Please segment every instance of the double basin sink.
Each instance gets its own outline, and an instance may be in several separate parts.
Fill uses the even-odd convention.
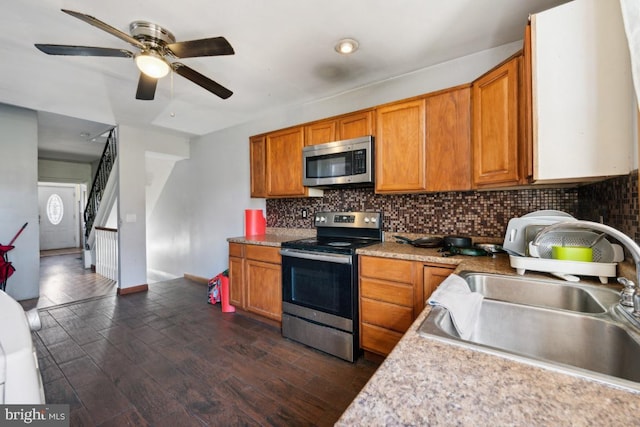
[[[467,282],[471,290],[484,295],[480,314],[471,337],[467,341],[459,337],[447,310],[441,307],[434,307],[418,329],[420,335],[441,340],[468,348],[508,357],[523,362],[599,381],[640,392],[640,330],[628,322],[618,306],[619,295],[617,291],[601,286],[559,281],[479,273],[465,272],[460,274]]]

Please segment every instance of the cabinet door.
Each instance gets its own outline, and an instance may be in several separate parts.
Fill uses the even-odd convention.
[[[251,185],[251,197],[259,198],[263,198],[267,196],[266,187],[266,140],[264,135],[250,137],[250,163]]]
[[[525,27],[523,56],[522,58],[520,72],[520,89],[519,96],[521,117],[520,122],[520,130],[521,146],[523,150],[520,156],[522,175],[528,179],[533,179],[533,124],[532,101],[532,74],[531,69],[532,65],[531,26],[530,24]]]
[[[282,311],[282,298],[281,269],[280,265],[247,259],[245,262],[247,290],[246,297],[246,308],[247,310],[274,320],[281,321]]]
[[[426,183],[428,191],[467,191],[471,189],[471,90],[469,86],[457,89],[445,91],[426,98]]]
[[[474,82],[472,87],[473,117],[472,149],[473,157],[473,183],[476,188],[505,186],[519,184],[520,174],[518,144],[518,89],[519,83],[518,74],[520,57],[516,57],[484,75]]]
[[[340,140],[355,138],[374,134],[373,111],[364,111],[362,112],[354,113],[339,117],[337,121],[337,135]]]
[[[595,178],[629,174],[633,169],[636,145],[634,117],[637,108],[631,70],[638,70],[637,65],[630,62],[630,51],[620,6],[622,1],[574,1],[531,15],[534,166],[534,178],[538,183],[551,182],[583,182]],[[638,7],[638,0],[627,2]],[[635,45],[633,53],[639,52]],[[635,30],[636,41],[639,33]]]
[[[266,172],[267,196],[305,196],[305,188],[302,183],[302,149],[304,144],[303,127],[296,127],[272,133],[266,135],[266,160],[267,168]]]
[[[452,272],[454,268],[427,266],[425,266],[423,272],[423,302],[422,307],[426,306],[426,302],[433,292]]]
[[[362,326],[360,339],[362,348],[380,355],[386,356],[390,353],[402,337],[403,333],[398,332],[388,329],[365,323],[363,323]]]
[[[376,193],[417,192],[426,190],[425,177],[425,99],[396,103],[381,107],[376,110],[376,139],[375,143],[376,151]]]
[[[336,120],[326,120],[324,121],[318,122],[305,126],[305,138],[304,145],[307,146],[321,144],[338,140],[337,131],[337,124]]]
[[[243,258],[241,258],[229,256],[229,302],[233,305],[239,308],[245,308],[243,291],[244,283]]]

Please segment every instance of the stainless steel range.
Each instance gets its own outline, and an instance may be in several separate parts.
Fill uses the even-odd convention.
[[[320,212],[315,215],[316,238],[298,240],[283,243],[281,251],[282,259],[283,305],[282,334],[286,337],[352,362],[356,360],[359,354],[358,307],[358,270],[356,249],[382,241],[382,212]]]

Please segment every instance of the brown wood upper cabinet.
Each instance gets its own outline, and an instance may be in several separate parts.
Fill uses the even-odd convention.
[[[401,193],[426,191],[425,159],[426,155],[425,123],[426,119],[426,108],[424,99],[413,100],[394,103],[377,108],[376,113],[375,168],[375,189],[377,193]]]
[[[370,135],[374,135],[374,117],[372,109],[349,114],[326,120],[315,122],[305,126],[305,146],[314,145],[341,140]]]
[[[302,186],[302,149],[304,145],[304,126],[298,126],[274,132],[250,137],[250,169],[251,197],[258,197],[262,198],[271,197],[307,197],[321,192]]]
[[[251,197],[258,198],[263,198],[267,196],[266,181],[266,135],[258,135],[250,138],[250,162],[251,184]]]
[[[401,193],[435,191],[463,191],[471,189],[470,142],[471,92],[469,84],[429,94],[424,97],[402,102],[388,104],[377,109],[376,120],[376,193]]]
[[[438,92],[426,97],[426,181],[427,191],[468,191],[471,187],[471,89],[469,85]]]
[[[287,197],[304,196],[308,195],[306,188],[302,185],[302,149],[304,145],[304,127],[298,126],[267,134],[265,137],[265,166],[266,170],[265,174],[266,194],[267,197]],[[252,176],[252,186],[254,185]]]
[[[520,135],[521,130],[519,124],[520,119],[519,108],[522,105],[519,100],[519,90],[520,84],[519,75],[521,55],[514,57],[477,79],[472,86],[472,148],[473,182],[474,188],[500,187],[511,186],[526,183],[526,177],[523,173],[523,162],[527,159],[522,150],[523,139]]]

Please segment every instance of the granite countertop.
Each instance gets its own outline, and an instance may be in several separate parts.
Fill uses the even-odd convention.
[[[575,376],[546,369],[504,357],[466,348],[418,335],[417,330],[430,311],[430,307],[426,307],[337,422],[336,426],[429,425],[448,425],[475,426],[480,424],[525,426],[538,425],[637,425],[640,418],[640,393]],[[492,257],[444,256],[436,249],[416,248],[410,245],[387,241],[382,243],[358,249],[357,254],[410,260],[428,263],[456,265],[454,272],[471,271],[516,275],[505,253]],[[314,230],[273,229],[263,236],[248,236],[227,239],[231,242],[278,246],[285,241],[315,236]],[[626,277],[633,277],[634,267],[627,263],[620,263],[619,268]],[[526,277],[550,278],[547,274],[527,272]],[[590,283],[600,283],[596,280],[584,280]]]
[[[598,382],[533,366],[506,358],[464,348],[418,335],[417,329],[431,309],[426,308],[417,319],[337,422],[335,426],[428,425],[446,425],[473,426],[482,425],[521,426],[544,425],[550,426],[569,425],[637,425],[640,408],[640,394],[608,386]]]
[[[443,253],[439,252],[439,248],[420,248],[407,244],[392,242],[384,242],[382,243],[358,249],[356,254],[364,255],[416,261],[432,264],[440,264],[456,266],[455,273],[465,270],[509,274],[515,274],[515,270],[509,266],[509,258],[504,254],[498,255],[494,257],[473,257],[461,255],[443,256]]]
[[[233,237],[227,239],[228,242],[245,244],[253,244],[257,245],[279,247],[283,242],[311,237],[315,237],[316,233],[315,229],[297,229],[275,228],[267,228],[264,235],[243,236]]]
[[[430,307],[426,307],[338,421],[336,426],[425,425],[448,425],[475,426],[482,424],[523,426],[540,425],[638,425],[640,417],[640,393],[619,388],[595,381],[538,367],[511,359],[466,348],[418,335],[417,329],[430,312]],[[463,270],[515,275],[506,253],[493,257],[443,257],[434,249],[415,248],[409,245],[386,242],[358,250],[359,254],[420,261],[428,263],[456,264],[455,273]],[[629,277],[634,277],[633,265],[620,262],[619,271]],[[526,272],[527,277],[550,278],[544,273]],[[582,280],[591,284],[599,284],[598,279]]]

